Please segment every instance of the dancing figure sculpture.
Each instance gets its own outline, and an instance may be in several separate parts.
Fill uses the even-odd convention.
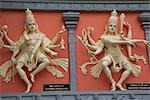
[[[144,57],[139,56],[135,54],[136,55],[132,55],[131,50],[131,46],[135,46],[135,43],[142,42],[146,44],[146,45],[150,45],[149,44],[146,40],[135,39],[132,39],[132,32],[131,25],[127,22],[125,20],[125,15],[123,14],[120,15],[121,25],[121,33],[123,32],[122,28],[124,24],[128,29],[128,37],[125,37],[124,34],[122,34],[118,33],[118,21],[117,14],[116,10],[114,10],[108,20],[108,22],[106,25],[104,33],[100,36],[100,39],[96,42],[92,39],[91,34],[91,33],[94,29],[95,28],[91,27],[90,26],[82,31],[83,38],[79,36],[77,36],[77,38],[81,43],[82,41],[83,45],[87,48],[89,55],[90,53],[95,60],[96,61],[91,60],[90,62],[86,62],[80,66],[82,73],[85,74],[87,73],[87,65],[91,64],[95,64],[91,69],[90,74],[91,72],[91,76],[98,79],[102,71],[102,69],[109,80],[111,84],[111,89],[112,91],[116,90],[116,86],[117,87],[121,90],[125,90],[122,85],[123,82],[127,79],[130,74],[134,75],[136,77],[140,75],[141,71],[141,66],[133,64],[123,53],[121,49],[120,45],[126,45],[127,47],[128,55],[131,60],[135,60],[142,59],[146,64]],[[111,71],[118,73],[123,67],[124,71],[121,76],[120,80],[116,83],[113,77]],[[95,56],[101,53],[104,51],[104,57],[98,60]]]
[[[60,44],[56,44],[57,41],[61,34],[67,30],[64,27],[64,25],[62,28],[56,35],[52,40],[48,39],[45,34],[39,31],[38,26],[35,20],[31,10],[27,9],[26,12],[25,28],[23,34],[17,42],[14,42],[8,37],[7,32],[7,25],[3,25],[1,33],[3,38],[2,37],[0,41],[1,47],[9,48],[13,53],[10,60],[6,62],[0,66],[0,77],[1,75],[3,79],[4,77],[4,81],[9,82],[12,76],[13,78],[15,74],[18,73],[22,80],[26,83],[27,87],[26,91],[24,92],[28,92],[30,91],[33,84],[31,84],[35,82],[34,77],[37,74],[46,68],[52,75],[58,77],[56,78],[60,78],[64,76],[62,72],[55,68],[54,66],[59,66],[65,70],[66,72],[68,69],[68,59],[66,58],[61,58],[51,59],[48,54],[49,53],[53,56],[57,56],[58,53],[53,50],[56,48],[60,48],[65,50],[63,36]],[[24,66],[28,68],[28,70],[30,73],[31,83],[27,76],[25,71],[23,69]],[[10,46],[4,44],[3,39],[4,37],[10,45]],[[53,67],[48,65],[50,64],[54,65]],[[12,65],[13,67],[13,72],[11,69],[10,71]]]

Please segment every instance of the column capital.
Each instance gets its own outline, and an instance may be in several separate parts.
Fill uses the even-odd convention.
[[[141,25],[142,25],[144,30],[146,34],[149,33],[150,35],[150,12],[143,12],[141,13],[140,14],[139,19],[141,23]]]
[[[81,13],[72,11],[68,11],[63,13],[63,18],[65,22],[66,26],[68,29],[72,29],[75,30],[77,23],[79,19],[80,14]]]

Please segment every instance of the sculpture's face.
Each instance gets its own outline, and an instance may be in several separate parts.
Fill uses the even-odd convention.
[[[117,27],[116,23],[110,23],[108,27],[108,31],[111,33],[115,33]]]
[[[29,32],[33,32],[36,31],[36,25],[35,21],[30,21],[27,23],[27,27],[29,31]]]

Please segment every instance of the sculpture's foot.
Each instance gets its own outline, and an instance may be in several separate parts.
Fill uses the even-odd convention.
[[[111,91],[115,91],[116,89],[116,82],[113,82],[111,85]]]
[[[32,84],[30,83],[28,84],[27,85],[27,91],[26,89],[25,93],[30,92],[30,90],[32,86]]]
[[[35,83],[34,79],[34,75],[32,73],[30,74],[31,80],[34,84]]]
[[[117,83],[116,85],[120,90],[125,91],[127,89],[124,89],[120,83]]]

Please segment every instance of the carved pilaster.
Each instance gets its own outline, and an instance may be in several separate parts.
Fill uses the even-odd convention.
[[[150,42],[150,12],[143,12],[139,15],[141,16],[139,17],[142,25],[145,32],[146,40]],[[149,58],[148,56],[149,60],[149,64],[150,62],[150,47],[148,47],[148,54]]]
[[[63,14],[63,18],[65,22],[65,24],[68,30],[69,38],[69,53],[70,69],[70,85],[71,91],[73,91],[77,90],[77,84],[76,86],[77,82],[76,77],[77,76],[76,73],[76,53],[75,49],[76,51],[75,46],[75,30],[79,17],[80,13],[78,12],[74,12],[70,11],[68,12],[64,12]]]

